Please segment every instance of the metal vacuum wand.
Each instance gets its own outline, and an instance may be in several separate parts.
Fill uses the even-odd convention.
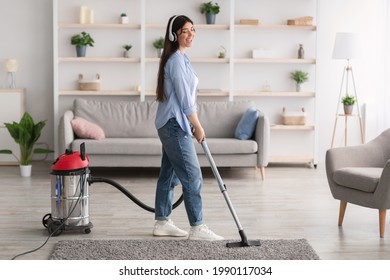
[[[235,247],[256,246],[260,246],[260,241],[258,240],[248,241],[246,235],[242,226],[234,209],[230,199],[228,195],[226,186],[223,181],[219,173],[215,163],[212,157],[209,149],[205,139],[201,143],[203,149],[206,156],[208,160],[215,177],[216,178],[220,189],[223,195],[236,224],[241,238],[241,242],[226,243],[226,247]]]

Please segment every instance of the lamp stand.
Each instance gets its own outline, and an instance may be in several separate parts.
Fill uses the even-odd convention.
[[[363,124],[362,120],[359,103],[358,102],[358,97],[356,91],[355,83],[354,78],[352,67],[349,66],[349,59],[346,67],[344,67],[341,84],[340,90],[337,107],[336,111],[335,120],[332,139],[331,146],[333,148],[336,129],[337,125],[338,117],[340,116],[344,116],[345,118],[345,146],[347,146],[347,118],[350,116],[354,116],[350,114],[339,114],[339,108],[342,98],[342,93],[344,82],[345,79],[346,83],[346,93],[348,96],[348,90],[349,74],[351,74],[354,96],[355,97],[358,114],[357,115],[359,119],[360,130],[361,134],[361,140],[363,144],[364,142]]]

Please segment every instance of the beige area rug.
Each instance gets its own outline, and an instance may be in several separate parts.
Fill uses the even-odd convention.
[[[305,239],[298,239],[260,240],[260,246],[255,246],[232,248],[226,247],[226,243],[231,241],[211,241],[175,240],[154,240],[66,240],[57,242],[50,259],[55,260],[162,260],[319,260],[318,255]]]

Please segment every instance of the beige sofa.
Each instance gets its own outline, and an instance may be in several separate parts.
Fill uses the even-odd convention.
[[[78,98],[74,100],[72,110],[67,110],[61,119],[59,127],[59,152],[63,153],[66,149],[79,150],[80,144],[84,141],[91,167],[159,167],[161,163],[162,147],[154,123],[157,106],[156,101],[135,101],[131,102],[121,101],[100,101]],[[231,102],[198,102],[198,115],[205,131],[208,146],[218,167],[259,167],[263,180],[265,176],[264,169],[268,164],[268,156],[270,129],[268,118],[260,112],[252,139],[244,140],[236,139],[234,135],[237,124],[247,109],[256,106],[250,101],[233,101]],[[76,116],[101,127],[106,137],[99,140],[78,138],[74,132],[71,122]],[[194,140],[200,163],[202,167],[210,166],[204,154],[201,146]]]

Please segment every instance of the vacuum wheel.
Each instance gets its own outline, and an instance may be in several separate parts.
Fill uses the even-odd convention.
[[[45,215],[42,219],[42,223],[45,228],[48,228],[48,220],[51,219],[51,213],[49,213]]]

